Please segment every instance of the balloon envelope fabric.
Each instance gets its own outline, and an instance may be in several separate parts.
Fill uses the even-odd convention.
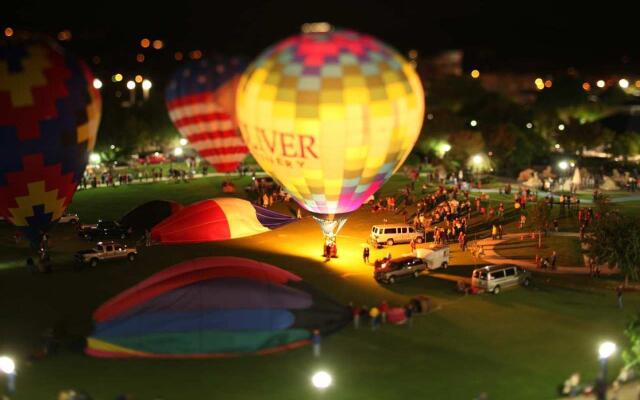
[[[255,205],[248,201],[236,198],[219,198],[200,201],[180,210],[154,227],[151,232],[152,242],[164,244],[195,243],[225,240],[255,235],[271,230],[295,221],[295,218]]]
[[[239,133],[235,115],[235,96],[237,84],[246,64],[235,58],[229,59],[217,58],[219,59],[202,60],[189,62],[175,73],[166,90],[166,103],[170,118],[183,137],[187,139],[192,147],[219,172],[230,172],[235,170],[246,156],[248,150]]]
[[[133,209],[121,218],[119,222],[121,226],[131,228],[137,232],[143,232],[146,230],[150,230],[156,225],[162,221],[183,208],[182,204],[172,201],[154,200],[145,203]]]
[[[248,67],[238,85],[237,106],[238,122],[244,139],[255,159],[266,172],[281,183],[299,204],[311,212],[319,214],[340,214],[354,211],[400,167],[412,149],[420,132],[424,114],[424,94],[420,80],[412,65],[393,49],[372,37],[351,31],[333,31],[321,33],[307,33],[285,39],[265,51]]]
[[[98,357],[115,358],[139,357],[148,358],[204,358],[227,357],[251,354],[266,354],[294,348],[308,344],[313,330],[318,329],[324,335],[334,332],[350,322],[351,317],[347,308],[335,302],[304,283],[299,276],[265,263],[239,257],[205,257],[184,262],[160,272],[109,300],[95,311],[94,316],[96,327],[93,335],[88,339],[87,354]]]
[[[85,64],[46,39],[22,37],[0,40],[0,214],[16,226],[24,229],[32,242],[56,220],[62,216],[76,189],[87,162],[89,153],[94,148],[101,112],[101,95],[93,86],[93,76]]]

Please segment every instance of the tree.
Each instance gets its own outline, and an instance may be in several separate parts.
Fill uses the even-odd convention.
[[[591,258],[597,264],[602,265],[606,264],[611,268],[618,267],[625,277],[625,287],[628,283],[629,279],[636,280],[640,277],[640,219],[636,217],[624,216],[616,211],[610,211],[605,214],[600,214],[601,218],[596,218],[589,227],[585,236],[585,247],[584,254]]]
[[[551,221],[551,208],[545,200],[539,200],[530,212],[529,215],[531,222],[535,230],[538,234],[538,248],[542,248],[542,236],[547,230]]]
[[[636,316],[628,323],[624,333],[629,341],[629,345],[622,351],[622,358],[625,365],[624,369],[630,369],[637,370],[640,365],[640,314],[636,314]]]

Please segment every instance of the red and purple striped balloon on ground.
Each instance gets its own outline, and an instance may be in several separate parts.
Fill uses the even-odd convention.
[[[62,49],[50,40],[23,35],[0,40],[0,214],[14,225],[23,229],[34,245],[51,223],[61,217],[73,196],[95,143],[101,112],[101,95],[93,86],[93,76],[85,64]]]
[[[218,198],[204,200],[182,208],[155,226],[151,231],[152,242],[163,244],[196,243],[226,240],[256,235],[283,226],[296,220],[292,217],[261,207],[239,198]]]
[[[114,358],[208,358],[271,353],[299,347],[309,343],[313,330],[318,329],[323,336],[333,332],[350,322],[351,316],[348,309],[320,293],[302,281],[299,276],[269,264],[238,257],[206,257],[187,261],[164,270],[116,296],[97,309],[94,314],[95,332],[88,339],[87,354],[97,357]]]
[[[235,58],[227,59],[220,58],[192,61],[181,68],[175,73],[166,90],[166,102],[170,118],[183,137],[187,139],[192,147],[219,172],[230,172],[236,169],[249,152],[240,135],[235,115],[235,95],[238,82],[245,66],[240,60]]]

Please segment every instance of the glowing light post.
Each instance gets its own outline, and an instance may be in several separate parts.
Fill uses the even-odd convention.
[[[482,156],[478,154],[477,154],[472,157],[472,161],[474,168],[473,167],[476,180],[476,184],[479,188],[479,172],[481,167],[482,161]]]
[[[150,90],[152,86],[152,82],[150,80],[146,79],[145,78],[142,82],[143,97],[145,101],[146,100],[148,99]]]
[[[322,391],[330,387],[333,381],[332,376],[328,372],[324,371],[319,371],[314,373],[311,379],[312,385],[317,389]]]
[[[126,85],[127,89],[129,89],[130,93],[130,104],[132,107],[135,103],[136,94],[135,92],[136,84],[133,80],[129,80]]]
[[[608,359],[616,350],[616,344],[610,341],[606,341],[601,343],[598,350],[599,355],[600,367],[600,372],[598,380],[596,386],[596,394],[598,400],[606,400],[607,378],[607,363]]]
[[[15,363],[11,357],[5,356],[0,356],[0,372],[4,373],[7,377],[6,386],[6,390],[9,395],[14,394],[16,390],[15,383],[16,372],[15,371]]]
[[[567,161],[563,160],[558,163],[558,166],[562,172],[561,174],[562,178],[562,182],[561,185],[563,185],[566,178],[566,172],[569,166],[569,164]]]

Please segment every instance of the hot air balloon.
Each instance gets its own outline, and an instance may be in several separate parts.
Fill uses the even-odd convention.
[[[239,60],[234,58],[230,59],[217,58],[190,62],[175,73],[166,90],[166,103],[170,118],[183,137],[187,139],[192,147],[219,172],[230,172],[235,170],[246,156],[248,150],[239,134],[235,114],[235,95],[238,82],[245,65]]]
[[[179,210],[155,226],[151,231],[152,242],[164,244],[199,243],[232,239],[251,236],[269,231],[295,221],[295,218],[255,205],[248,201],[237,198],[218,198],[200,201]]]
[[[253,354],[266,354],[299,347],[309,343],[312,331],[317,329],[324,335],[334,332],[350,322],[351,317],[347,308],[335,302],[303,282],[299,276],[268,264],[240,257],[206,257],[187,261],[164,270],[116,296],[98,308],[94,313],[95,331],[88,339],[87,354],[97,357],[116,358],[197,358],[228,357]]]
[[[24,230],[34,246],[52,222],[60,218],[73,196],[95,143],[101,112],[101,95],[93,86],[94,78],[85,64],[47,39],[16,35],[20,37],[0,40],[0,213],[14,225]]]
[[[351,31],[308,32],[283,40],[262,53],[246,70],[238,86],[237,113],[242,135],[252,154],[263,169],[282,184],[300,205],[312,213],[320,225],[327,241],[335,241],[335,236],[346,220],[349,213],[355,210],[394,174],[409,154],[420,132],[424,113],[424,94],[420,80],[413,68],[398,52],[372,37]]]

